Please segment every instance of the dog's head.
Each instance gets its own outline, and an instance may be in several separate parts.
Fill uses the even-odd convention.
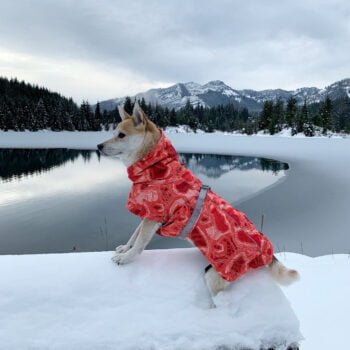
[[[145,148],[152,138],[152,134],[158,133],[156,126],[149,120],[147,116],[141,108],[136,102],[131,116],[120,106],[118,107],[120,116],[122,120],[117,126],[113,134],[114,134],[112,138],[96,146],[102,154],[109,156],[114,156],[119,158],[127,163],[131,163],[136,160],[134,158]]]

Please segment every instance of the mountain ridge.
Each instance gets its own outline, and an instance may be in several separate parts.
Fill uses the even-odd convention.
[[[137,94],[131,97],[132,100],[144,98],[147,103],[158,104],[163,107],[173,108],[177,110],[185,106],[188,100],[194,106],[200,105],[204,107],[213,107],[219,105],[225,105],[231,103],[235,104],[239,108],[246,108],[252,112],[258,112],[262,109],[263,103],[267,100],[274,100],[281,99],[285,102],[292,96],[296,98],[298,104],[302,104],[306,100],[308,104],[320,102],[328,96],[332,99],[344,97],[350,98],[350,78],[346,78],[335,82],[321,89],[316,87],[302,87],[294,90],[274,89],[257,90],[251,89],[244,89],[242,90],[234,89],[220,80],[214,80],[202,85],[192,81],[184,83],[177,83],[165,88],[154,88]],[[112,110],[118,105],[124,102],[126,97],[117,97],[117,98],[101,101],[100,106],[102,110]]]

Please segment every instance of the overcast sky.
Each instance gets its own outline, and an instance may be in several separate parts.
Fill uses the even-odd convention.
[[[235,89],[251,88],[256,89],[277,88],[292,89],[303,86],[323,87],[333,82],[350,76],[350,0],[344,0],[253,0],[182,0],[173,1],[167,0],[127,0],[0,0],[0,76],[14,77],[45,86],[66,96],[72,96],[79,104],[83,98],[92,103],[113,97],[129,95],[155,87],[164,87],[177,82],[195,81],[200,83],[220,79]]]

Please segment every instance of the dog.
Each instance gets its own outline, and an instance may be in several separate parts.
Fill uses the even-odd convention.
[[[204,270],[204,278],[210,294],[213,298],[230,283],[250,270],[263,266],[267,266],[273,277],[280,284],[287,285],[299,279],[299,272],[286,268],[273,254],[273,246],[266,236],[257,230],[245,215],[236,209],[206,186],[194,175],[179,162],[177,153],[162,131],[151,121],[136,102],[131,116],[120,106],[119,113],[122,120],[117,126],[111,139],[96,146],[103,155],[119,158],[127,166],[128,174],[133,183],[126,208],[143,219],[126,244],[117,247],[113,261],[118,264],[125,264],[130,262],[145,249],[155,233],[165,236],[180,237],[188,240],[200,249],[210,263]]]

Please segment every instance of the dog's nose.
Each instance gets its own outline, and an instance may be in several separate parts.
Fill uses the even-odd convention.
[[[99,151],[100,149],[100,152],[103,148],[104,147],[103,144],[98,144],[97,147]]]

